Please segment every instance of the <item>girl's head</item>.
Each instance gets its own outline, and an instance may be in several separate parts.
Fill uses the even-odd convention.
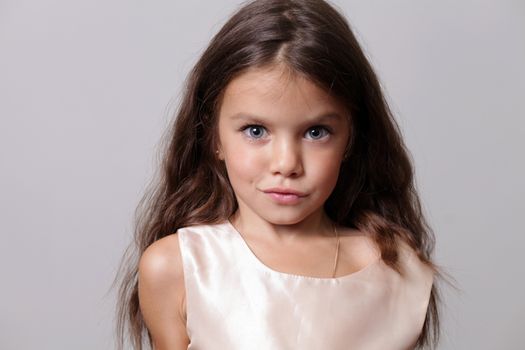
[[[433,235],[424,218],[413,180],[412,166],[396,124],[383,97],[378,80],[345,19],[324,0],[256,0],[246,4],[229,19],[212,41],[190,73],[178,113],[169,133],[159,181],[153,183],[139,207],[135,236],[136,248],[123,259],[124,274],[121,285],[117,334],[123,339],[125,324],[129,323],[134,342],[139,348],[145,328],[138,304],[137,283],[139,257],[150,244],[184,226],[221,222],[233,214],[241,204],[265,214],[269,221],[286,224],[299,221],[307,215],[321,209],[336,223],[369,232],[378,244],[383,261],[397,270],[397,237],[403,238],[414,248],[421,260],[439,272],[430,259],[434,244]],[[269,203],[261,192],[272,187],[291,188],[311,195],[307,205],[292,206],[300,209],[267,210]],[[437,288],[433,285],[427,317],[418,344],[423,345],[437,341],[439,333]]]
[[[239,166],[246,165],[253,166],[257,159],[248,158],[255,145],[235,149],[237,156],[227,157],[233,149],[227,147],[224,162],[215,153],[221,146],[219,120],[229,120],[236,112],[244,112],[245,117],[271,117],[284,123],[291,118],[298,118],[302,114],[305,124],[319,113],[339,111],[337,120],[330,121],[338,145],[330,153],[310,143],[301,150],[321,161],[337,176],[328,178],[317,203],[325,206],[328,215],[334,220],[349,225],[353,225],[352,208],[356,208],[356,201],[363,209],[372,206],[373,194],[390,189],[398,190],[409,182],[408,160],[402,159],[397,164],[393,163],[401,146],[396,126],[382,97],[378,81],[346,21],[334,8],[324,1],[267,0],[250,2],[234,14],[213,39],[192,71],[187,82],[187,90],[170,139],[171,145],[168,152],[166,175],[174,184],[188,183],[184,190],[199,198],[192,207],[186,206],[186,223],[220,220],[237,209],[239,204],[235,196],[242,194],[227,171],[239,175]],[[272,89],[267,80],[278,76],[283,86],[289,84],[314,86],[325,100],[330,99],[324,107],[317,104],[305,105],[306,100],[284,101],[274,95],[275,109],[260,105],[241,105],[243,97],[237,95],[235,111],[222,108],[231,108],[232,95],[225,93],[235,86],[249,81],[262,93],[265,86]],[[261,179],[260,189],[277,186],[290,187],[303,185],[284,177]],[[273,144],[283,149],[292,144]],[[307,183],[303,191],[312,189]],[[292,157],[290,153],[278,156]],[[282,109],[289,103],[289,110]],[[327,158],[321,157],[324,151]]]

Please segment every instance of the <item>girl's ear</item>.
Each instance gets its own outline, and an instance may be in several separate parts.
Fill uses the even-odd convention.
[[[215,152],[216,155],[218,159],[222,161],[223,159],[224,161],[224,157],[220,148],[219,146]]]
[[[347,151],[346,151],[343,156],[342,162],[343,161],[344,163],[344,161],[348,160],[349,156],[349,152]]]

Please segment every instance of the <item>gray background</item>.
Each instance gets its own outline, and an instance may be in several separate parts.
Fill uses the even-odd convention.
[[[238,1],[129,1],[0,0],[0,280],[0,349],[112,349],[114,293],[108,291],[122,253],[130,238],[132,213],[154,169],[158,141],[177,104],[183,79],[211,38],[238,5]],[[525,118],[525,6],[523,1],[339,1],[335,1],[348,17],[380,77],[415,161],[418,186],[428,218],[437,235],[436,261],[457,279],[461,292],[446,291],[443,321],[444,333],[441,349],[524,349],[525,291],[521,254],[525,242],[523,224]]]

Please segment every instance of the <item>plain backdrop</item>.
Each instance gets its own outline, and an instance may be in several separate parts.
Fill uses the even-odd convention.
[[[121,255],[131,239],[133,211],[155,169],[159,140],[178,103],[184,78],[205,47],[240,2],[236,1],[166,1],[110,0],[72,1],[0,0],[0,349],[113,349],[114,291],[109,290]],[[519,0],[467,1],[338,1],[334,2],[348,18],[380,78],[414,160],[417,183],[427,217],[437,236],[435,260],[456,278],[461,291],[444,290],[443,337],[440,349],[524,349],[525,287],[522,254],[524,245],[525,113],[525,3]]]

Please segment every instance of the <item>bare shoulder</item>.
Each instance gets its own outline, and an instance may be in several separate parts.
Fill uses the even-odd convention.
[[[156,279],[164,280],[167,282],[177,278],[183,277],[182,260],[177,234],[171,234],[156,241],[149,246],[143,253],[140,260],[139,271],[145,273],[144,277],[150,277]]]
[[[171,234],[151,244],[143,253],[140,259],[139,268],[138,284],[140,308],[146,325],[152,336],[157,350],[168,349],[186,349],[189,342],[186,330],[185,295],[184,277],[182,259],[177,234]]]

